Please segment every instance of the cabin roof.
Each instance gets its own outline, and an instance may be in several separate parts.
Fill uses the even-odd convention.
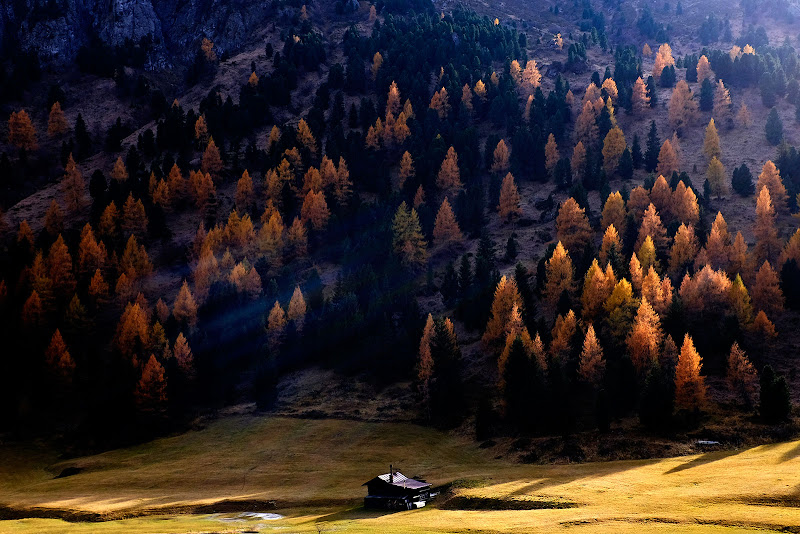
[[[362,485],[367,485],[379,481],[386,484],[401,488],[412,489],[423,489],[431,486],[431,484],[407,477],[399,472],[394,472],[393,481],[389,483],[390,475],[389,473],[379,475]]]

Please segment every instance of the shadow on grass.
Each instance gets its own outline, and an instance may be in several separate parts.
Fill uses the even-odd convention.
[[[780,462],[783,463],[794,459],[800,457],[800,442],[797,445],[783,454],[780,458]]]
[[[675,467],[670,469],[664,473],[666,475],[675,473],[700,466],[708,464],[740,454],[747,449],[743,449],[741,450],[718,451],[709,452]]]
[[[399,512],[390,510],[372,509],[367,509],[362,505],[331,513],[327,515],[316,518],[312,522],[317,523],[330,522],[346,520],[372,519]]]

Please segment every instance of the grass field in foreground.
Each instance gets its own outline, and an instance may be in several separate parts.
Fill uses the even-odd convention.
[[[97,523],[78,523],[52,519],[0,520],[0,533],[100,533],[293,532],[344,531],[357,533],[398,532],[644,532],[800,532],[800,441],[733,451],[721,451],[677,458],[547,466],[518,464],[497,460],[470,440],[414,425],[244,416],[218,420],[205,429],[88,457],[59,461],[49,452],[0,447],[0,505],[16,510],[35,510],[35,514],[96,513],[113,520]],[[387,469],[390,462],[407,474],[421,476],[436,484],[460,480],[454,499],[420,510],[389,514],[361,511],[362,482]],[[241,519],[235,510],[220,507],[225,513],[211,517],[212,502],[251,501],[248,509],[285,514],[285,519],[270,521]],[[58,473],[71,466],[83,469],[78,475],[55,479]],[[204,513],[187,513],[201,506]],[[532,508],[500,511],[496,508]],[[153,515],[130,517],[145,512]]]

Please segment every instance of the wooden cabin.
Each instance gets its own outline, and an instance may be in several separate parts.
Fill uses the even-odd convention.
[[[423,507],[431,498],[431,484],[420,480],[409,478],[390,467],[389,473],[379,475],[362,485],[367,487],[368,494],[363,502],[366,508],[376,508],[394,510],[409,510]]]

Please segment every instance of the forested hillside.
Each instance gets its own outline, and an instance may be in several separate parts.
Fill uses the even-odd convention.
[[[499,8],[399,0],[316,2],[274,0],[268,6],[234,5],[224,22],[174,29],[185,7],[146,2],[159,24],[135,45],[114,27],[93,21],[91,35],[72,55],[55,61],[43,42],[5,35],[0,75],[0,334],[5,346],[0,384],[0,430],[18,438],[54,435],[73,447],[103,448],[186,427],[195,417],[234,404],[251,403],[258,410],[303,416],[412,421],[470,434],[490,447],[505,442],[503,453],[524,451],[526,461],[620,457],[629,453],[590,444],[599,436],[658,442],[630,454],[662,454],[689,434],[737,445],[792,435],[792,400],[800,398],[795,365],[800,298],[800,170],[798,34],[789,3],[749,0],[700,13],[697,5],[576,1]],[[15,3],[14,20],[70,22],[84,7],[56,0],[32,11]],[[589,449],[552,450],[548,436],[574,437]]]

